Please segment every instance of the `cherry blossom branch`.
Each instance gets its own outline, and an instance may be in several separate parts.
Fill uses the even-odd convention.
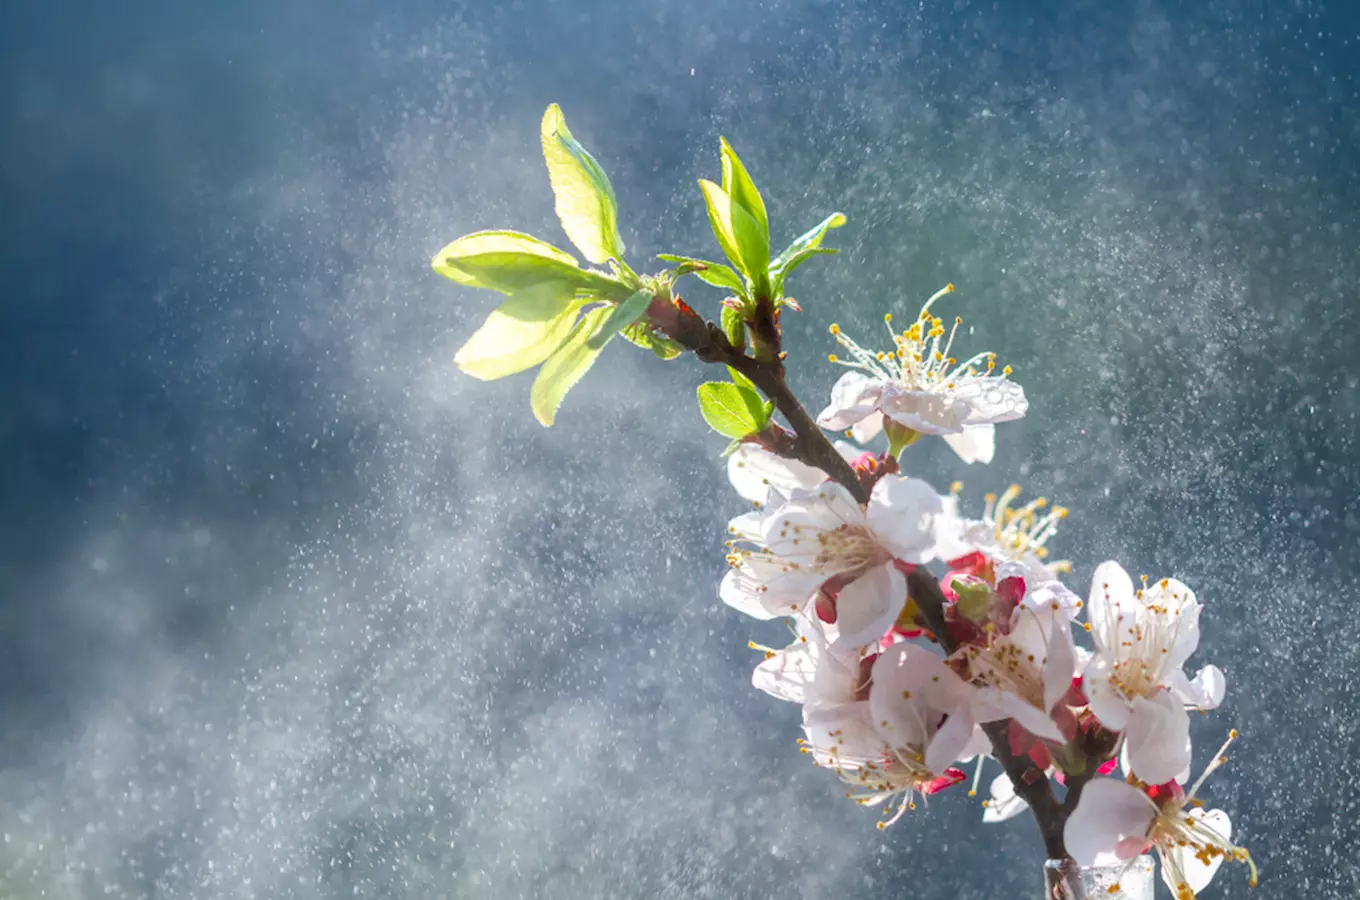
[[[1064,872],[1056,874],[1067,885],[1049,883],[1049,897],[1080,900],[1083,890],[1077,866],[1066,850],[1063,833],[1067,818],[1074,807],[1089,776],[1080,776],[1071,780],[1067,796],[1062,804],[1056,800],[1046,774],[1026,756],[1011,753],[1008,719],[981,726],[992,744],[993,755],[1002,765],[1018,796],[1027,803],[1038,826],[1048,859],[1062,861]],[[909,594],[920,610],[926,624],[947,653],[954,654],[959,645],[949,632],[944,614],[945,598],[935,577],[923,568],[916,568],[907,575]]]
[[[702,318],[681,300],[669,301],[658,296],[648,310],[649,320],[666,335],[694,353],[701,361],[728,365],[748,378],[770,400],[789,425],[790,431],[773,424],[756,436],[762,446],[778,455],[818,468],[844,487],[861,503],[868,502],[868,493],[852,467],[841,455],[787,385],[776,316],[769,311],[770,303],[767,298],[757,302],[756,315],[751,323],[753,342],[757,349],[756,356],[747,355],[744,348],[735,347],[719,326]]]

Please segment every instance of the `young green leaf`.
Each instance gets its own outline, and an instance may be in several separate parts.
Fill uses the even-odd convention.
[[[740,275],[728,266],[718,263],[670,254],[659,254],[658,258],[668,262],[676,263],[681,267],[691,267],[686,271],[678,272],[678,274],[692,274],[711,285],[728,289],[736,296],[743,297],[747,294],[746,286]]]
[[[734,439],[739,439],[764,429],[769,419],[764,403],[758,393],[735,384],[724,382],[709,382],[698,386],[697,393],[701,413],[711,428],[723,436]]]
[[[722,186],[735,203],[746,209],[757,223],[766,237],[767,244],[769,231],[767,213],[763,200],[741,161],[726,139],[720,137],[721,146]]]
[[[556,280],[573,281],[583,273],[574,258],[555,247],[526,234],[502,230],[489,230],[469,234],[448,244],[433,257],[432,264],[435,271],[460,284],[508,293],[545,281]]]
[[[841,213],[837,212],[829,216],[815,227],[796,239],[771,263],[770,268],[772,274],[777,270],[785,268],[793,257],[805,249],[820,247],[822,241],[829,230],[843,226],[846,222],[846,217]]]
[[[809,258],[818,255],[834,255],[838,253],[838,249],[817,247],[808,247],[791,257],[783,267],[776,270],[772,267],[771,275],[772,285],[772,295],[776,298],[782,298],[784,284],[788,276],[800,265]]]
[[[619,332],[621,336],[635,345],[650,350],[659,358],[665,360],[671,360],[677,358],[685,349],[677,342],[658,333],[644,322],[639,321]]]
[[[729,194],[716,184],[707,180],[699,180],[704,195],[713,232],[728,259],[752,282],[754,292],[758,294],[768,291],[769,237],[745,208],[733,202]]]
[[[645,314],[652,300],[651,291],[639,290],[622,303],[614,307],[602,326],[588,341],[589,346],[596,349],[602,347],[614,335],[631,325]]]
[[[739,387],[753,392],[757,391],[755,384],[746,376],[738,370],[730,366],[726,366],[727,370],[734,383]]]
[[[586,149],[572,137],[559,106],[553,103],[547,109],[541,122],[541,138],[543,151],[555,197],[555,210],[569,238],[588,261],[599,265],[611,258],[622,259],[625,248],[617,229],[617,212],[614,191],[604,171]]]
[[[488,316],[484,323],[458,351],[453,361],[466,373],[481,380],[493,380],[528,369],[544,361],[566,340],[578,312],[589,301],[575,297],[574,289],[559,282],[545,282],[517,292]]]
[[[543,364],[531,388],[531,406],[535,416],[541,424],[547,427],[552,425],[563,398],[593,364],[604,346],[590,347],[590,339],[613,311],[606,306],[587,311],[581,316],[565,341]]]
[[[746,347],[746,329],[742,311],[728,306],[723,306],[721,314],[721,324],[724,332],[732,346],[743,351]]]

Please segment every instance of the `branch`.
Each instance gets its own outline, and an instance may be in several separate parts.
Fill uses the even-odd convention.
[[[817,468],[842,485],[861,503],[868,502],[868,493],[855,472],[800,403],[787,384],[779,344],[779,332],[772,313],[761,314],[762,304],[757,303],[757,317],[753,324],[757,337],[757,356],[748,356],[744,348],[735,347],[718,325],[704,320],[681,300],[670,301],[657,297],[648,310],[648,316],[653,324],[704,362],[725,364],[745,375],[772,401],[792,430],[792,435],[779,436],[765,445],[773,452]]]
[[[1011,752],[1007,720],[982,725],[992,745],[993,755],[1003,766],[1018,795],[1027,802],[1039,827],[1047,856],[1058,861],[1067,857],[1062,831],[1066,816],[1056,800],[1045,773],[1024,756],[1017,756]],[[948,654],[954,653],[959,645],[949,633],[944,614],[945,598],[936,579],[926,570],[918,567],[907,575],[909,594],[920,609],[931,631]]]

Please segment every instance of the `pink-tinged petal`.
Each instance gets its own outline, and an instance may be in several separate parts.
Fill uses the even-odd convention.
[[[912,745],[925,746],[929,738],[929,728],[939,717],[931,718],[933,711],[928,698],[933,686],[948,677],[957,678],[934,653],[922,646],[910,643],[900,643],[885,649],[874,664],[872,675],[873,683],[868,701],[872,720],[886,739],[896,746]]]
[[[935,558],[936,528],[943,511],[943,499],[923,480],[896,475],[889,475],[880,479],[874,486],[867,509],[866,517],[870,528],[881,545],[895,557],[909,563],[922,564]]]
[[[963,462],[967,464],[979,463],[987,464],[992,461],[995,451],[995,427],[990,424],[966,427],[960,432],[941,435],[943,439]]]
[[[832,388],[830,404],[817,416],[817,425],[832,431],[843,431],[861,421],[877,409],[884,390],[885,382],[867,376],[859,372],[845,372]]]
[[[867,443],[880,434],[883,428],[884,417],[880,411],[876,410],[852,426],[850,430],[852,439],[860,444]]]
[[[933,736],[926,748],[924,761],[927,768],[936,773],[940,773],[964,756],[973,735],[975,726],[971,716],[963,712],[949,715]]]
[[[1190,765],[1189,736],[1189,718],[1182,704],[1167,692],[1160,692],[1152,698],[1138,697],[1134,699],[1125,736],[1128,765],[1135,776],[1148,784],[1162,784],[1176,779]]]
[[[1010,718],[1035,737],[1060,743],[1064,740],[1062,732],[1046,711],[1039,709],[1017,695],[994,688],[980,688],[980,693],[996,692],[989,699],[988,705],[999,707],[1004,713],[1006,718]]]
[[[990,796],[983,813],[983,822],[990,824],[1003,822],[1025,811],[1028,807],[1026,801],[1015,793],[1010,777],[1003,773],[995,778],[991,783]]]
[[[836,623],[839,633],[836,642],[838,646],[859,647],[875,643],[892,627],[906,603],[907,593],[905,576],[889,562],[871,568],[858,578],[841,588],[836,600]]]
[[[752,502],[767,503],[771,487],[786,495],[797,489],[810,489],[816,487],[826,480],[826,474],[819,469],[794,460],[783,458],[755,444],[743,443],[727,459],[727,470],[729,481],[740,496]]]
[[[1076,653],[1070,625],[1066,618],[1055,614],[1052,618],[1047,655],[1043,669],[1044,697],[1045,709],[1051,711],[1070,690],[1076,667]]]
[[[924,795],[933,795],[947,788],[966,780],[966,774],[957,768],[946,768],[944,774],[921,785],[921,790]]]
[[[1064,826],[1064,841],[1069,854],[1082,866],[1093,866],[1101,854],[1125,853],[1121,858],[1129,858],[1140,853],[1148,830],[1156,814],[1156,808],[1139,790],[1120,780],[1103,778],[1093,780],[1086,785],[1075,809]],[[1127,852],[1135,842],[1140,848],[1132,853]]]
[[[1174,892],[1177,888],[1171,882],[1169,869],[1179,867],[1191,890],[1197,894],[1208,886],[1223,861],[1222,856],[1211,856],[1208,864],[1201,862],[1190,847],[1174,846],[1164,852],[1165,856],[1175,857],[1172,866],[1163,865],[1163,880]],[[1190,809],[1188,816],[1199,825],[1209,827],[1223,837],[1225,844],[1231,839],[1231,821],[1225,812],[1218,810]]]
[[[1130,709],[1128,700],[1114,683],[1109,658],[1102,654],[1096,654],[1088,664],[1083,676],[1082,688],[1087,698],[1090,709],[1103,726],[1112,731],[1122,731],[1127,727]]]
[[[1097,651],[1104,650],[1113,651],[1118,648],[1120,640],[1120,620],[1133,614],[1135,599],[1133,584],[1127,573],[1117,562],[1108,561],[1099,565],[1094,574],[1086,608],[1093,642]]]

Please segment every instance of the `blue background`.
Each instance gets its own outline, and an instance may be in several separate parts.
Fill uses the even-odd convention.
[[[1029,822],[985,827],[961,790],[944,794],[885,833],[794,751],[798,712],[750,689],[748,638],[778,643],[781,627],[745,621],[716,600],[724,521],[741,510],[690,398],[702,368],[612,345],[545,432],[529,416],[526,377],[486,385],[458,376],[450,357],[495,301],[430,274],[432,251],[478,227],[519,227],[563,244],[538,150],[538,116],[554,100],[612,176],[634,267],[656,252],[714,254],[694,179],[717,176],[717,135],[731,139],[765,192],[779,242],[842,209],[841,257],[809,263],[792,286],[806,311],[787,323],[794,387],[815,410],[833,381],[827,323],[867,337],[884,311],[908,312],[949,280],[973,349],[996,349],[1031,395],[1030,416],[1001,430],[994,466],[966,469],[939,446],[913,448],[911,467],[941,487],[961,477],[972,500],[1015,480],[1074,509],[1053,550],[1073,560],[1079,593],[1100,559],[1189,581],[1206,605],[1200,654],[1228,671],[1229,701],[1196,725],[1197,768],[1232,726],[1245,736],[1208,791],[1263,867],[1260,897],[1352,897],[1359,888],[1356,695],[1357,409],[1360,16],[1346,4],[1309,2],[685,2],[287,3],[6,5],[0,12],[0,501],[0,893],[17,897],[1038,897],[1041,849]],[[1227,869],[1211,891],[1245,897],[1245,871]],[[720,296],[695,282],[686,296],[712,316]]]

